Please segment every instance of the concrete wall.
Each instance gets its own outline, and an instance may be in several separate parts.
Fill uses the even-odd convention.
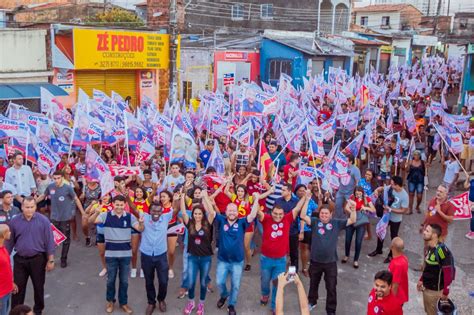
[[[455,58],[462,57],[465,53],[466,55],[466,45],[448,44],[448,58]]]
[[[395,47],[401,48],[405,48],[405,54],[404,58],[400,56],[395,56],[394,52],[392,52],[390,62],[391,64],[402,65],[406,63],[406,62],[410,62],[410,57],[411,39],[395,39],[395,37],[392,41],[392,47],[394,47],[394,51],[395,51]]]
[[[46,30],[34,30],[12,29],[0,30],[0,73],[5,72],[17,72],[40,71],[47,71],[46,44]]]
[[[197,97],[200,91],[206,89],[211,90],[213,81],[212,68],[214,56],[213,51],[205,49],[189,49],[181,48],[181,60],[179,72],[179,99],[182,99],[183,95],[183,81],[190,81],[192,84],[192,96]]]
[[[467,13],[459,13],[455,15],[453,26],[453,34],[457,36],[474,36],[474,13],[469,13],[465,12]]]
[[[366,16],[368,17],[368,24],[365,26],[376,30],[381,29],[382,19],[383,16],[390,16],[390,29],[400,29],[400,12],[355,12],[356,19],[355,24],[357,25],[361,25],[361,17]]]

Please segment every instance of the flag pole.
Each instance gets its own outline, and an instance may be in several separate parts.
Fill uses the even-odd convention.
[[[434,123],[433,126],[440,136],[446,146],[450,152],[454,157],[465,174],[467,178],[468,176],[469,178],[469,174],[460,162],[456,155],[452,150]],[[439,152],[442,154],[443,154],[443,152]]]
[[[314,152],[313,148],[310,134],[308,126],[308,125],[306,122],[306,127],[307,131],[308,139],[310,147],[310,156],[308,159],[308,164],[309,162],[309,158],[312,157],[313,157],[313,167],[316,171],[316,166],[315,161]],[[321,189],[319,181],[319,177],[317,172],[315,172],[317,179],[318,192],[321,193]]]
[[[127,154],[128,165],[130,168],[131,164],[130,159],[129,145],[128,128],[128,122],[127,117],[125,112],[124,114],[124,119],[125,137],[125,147]]]

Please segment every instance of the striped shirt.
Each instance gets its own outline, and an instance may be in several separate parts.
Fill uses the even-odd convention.
[[[137,219],[129,213],[125,212],[119,217],[113,210],[109,212],[104,212],[99,215],[100,221],[103,222],[105,243],[105,257],[132,257],[131,244],[131,235],[132,227],[136,227],[138,223]]]
[[[276,184],[275,187],[275,191],[270,195],[266,198],[266,207],[267,211],[272,211],[276,200],[282,197],[282,192],[283,184]]]

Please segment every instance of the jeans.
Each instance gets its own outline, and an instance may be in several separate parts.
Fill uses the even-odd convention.
[[[320,263],[311,261],[309,272],[310,272],[310,286],[309,290],[308,299],[309,304],[315,305],[317,302],[319,296],[318,293],[319,284],[321,280],[323,273],[327,293],[326,304],[326,313],[335,313],[337,304],[337,292],[336,288],[337,284],[337,262],[325,263]]]
[[[271,305],[272,310],[275,310],[277,285],[277,278],[279,274],[286,271],[286,257],[276,258],[270,258],[260,254],[261,280],[261,292],[262,296],[268,296],[270,293],[270,282],[273,282]]]
[[[354,261],[358,261],[360,255],[362,243],[364,238],[365,230],[366,225],[361,225],[357,227],[352,226],[354,225],[350,225],[346,227],[345,248],[345,256],[349,257],[351,245],[354,233],[356,234],[355,245],[355,250]]]
[[[124,305],[128,304],[128,276],[130,271],[130,267],[131,257],[105,257],[106,263],[107,273],[108,271],[107,280],[107,285],[106,300],[109,302],[115,302],[115,295],[116,289],[115,284],[118,273],[119,279],[119,284],[118,299],[120,305]]]
[[[188,266],[188,259],[189,255],[187,249],[187,245],[186,243],[183,249],[183,258],[182,256],[183,262],[182,277],[181,288],[188,288],[189,286]]]
[[[0,297],[0,315],[8,315],[11,298],[11,294],[9,293],[2,297]]]
[[[44,308],[44,289],[47,258],[45,253],[41,253],[32,257],[23,257],[18,254],[14,255],[14,262],[15,262],[13,270],[15,283],[18,287],[18,293],[13,295],[11,306],[13,308],[17,305],[24,304],[28,279],[31,278],[33,284],[34,294],[34,303],[33,312],[40,314]]]
[[[401,224],[401,222],[395,222],[389,221],[390,231],[391,239],[392,239],[398,236],[399,229]],[[384,240],[379,240],[381,239],[377,238],[377,249],[376,247],[377,252],[382,252]],[[391,249],[387,257],[392,257],[392,254]]]
[[[212,256],[196,256],[189,254],[188,259],[188,278],[189,282],[188,291],[188,295],[190,300],[194,299],[195,295],[195,286],[197,281],[198,273],[199,271],[200,283],[200,300],[204,301],[206,297],[207,289],[208,278],[211,265]]]
[[[67,261],[67,257],[71,241],[70,233],[71,235],[70,221],[52,221],[52,224],[66,236],[65,240],[62,244],[61,258],[61,262],[65,262]]]
[[[335,202],[335,218],[342,218],[342,219],[346,218],[343,208],[344,207],[344,203],[349,199],[352,194],[352,189],[351,191],[346,193],[339,191],[336,193]]]
[[[160,302],[165,300],[167,294],[168,278],[168,269],[169,269],[167,257],[167,252],[157,256],[148,256],[141,252],[141,263],[142,269],[144,273],[148,304],[155,305],[156,299]],[[158,281],[158,295],[156,295],[156,291],[154,283],[155,271],[157,275]]]
[[[238,262],[226,262],[218,260],[216,272],[216,284],[219,289],[221,298],[225,298],[229,297],[228,305],[236,306],[236,305],[240,288],[242,273],[243,269],[244,261]],[[229,294],[226,283],[227,277],[230,273],[231,280],[231,289]]]
[[[422,194],[423,192],[424,187],[424,183],[416,183],[408,181],[408,185],[409,193],[414,193],[415,191],[419,194]]]

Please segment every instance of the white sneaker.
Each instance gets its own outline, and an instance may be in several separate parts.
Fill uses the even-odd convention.
[[[168,276],[170,279],[173,279],[175,275],[174,276],[174,271],[171,269],[169,269]]]
[[[474,232],[472,231],[468,233],[465,235],[466,238],[470,240],[474,240]]]
[[[132,268],[131,271],[131,273],[130,277],[132,278],[136,278],[137,276],[137,270],[136,268]]]
[[[144,273],[142,269],[140,269],[140,278],[144,278]]]
[[[108,269],[104,268],[100,271],[99,276],[99,277],[103,277],[107,274],[107,270]]]

